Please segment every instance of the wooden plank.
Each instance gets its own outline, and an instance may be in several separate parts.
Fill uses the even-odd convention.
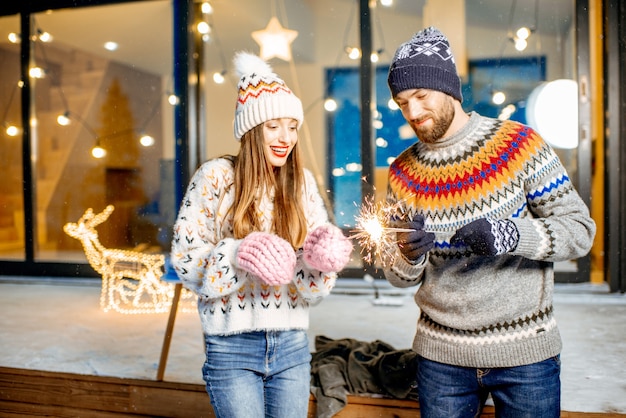
[[[389,418],[420,418],[419,404],[417,401],[388,398],[364,396],[349,395],[347,405],[334,416],[338,418],[359,418],[366,417]],[[487,406],[481,415],[481,418],[495,418],[495,413],[492,406]],[[316,406],[314,397],[312,397],[310,402],[308,418],[315,418],[316,410]]]
[[[358,418],[374,416],[384,418],[413,418],[420,417],[419,408],[419,403],[415,401],[386,398],[348,395],[348,405],[337,414],[335,416],[339,418]],[[626,418],[626,414],[622,414],[613,412],[587,412],[561,411],[561,418]],[[482,418],[495,418],[495,410],[493,406],[486,406],[480,416]],[[315,400],[312,396],[309,409],[309,418],[315,418]]]
[[[60,411],[69,410],[59,416],[85,416],[85,413],[78,414],[71,412],[85,410],[96,416],[100,412],[107,416],[114,414],[129,416],[152,416],[213,418],[214,414],[203,385],[116,378],[3,368],[0,367],[0,403],[13,405],[7,410],[26,411],[34,415],[38,411],[56,410]]]
[[[208,395],[205,391],[204,385],[183,383],[72,374],[0,367],[0,409],[2,417],[45,416],[65,417],[87,416],[95,418],[134,417],[156,416],[178,418],[214,418]],[[392,418],[420,418],[419,403],[415,401],[365,396],[348,396],[348,405],[337,414],[337,418],[358,418],[369,417]],[[591,413],[563,411],[560,418],[626,418],[626,414],[611,413]],[[494,418],[495,414],[492,406],[487,406],[480,418]],[[314,418],[316,407],[315,398],[311,397],[308,417]]]
[[[63,406],[41,405],[18,402],[4,401],[0,400],[0,414],[3,418],[22,417],[26,416],[31,417],[36,417],[40,416],[45,417],[66,418],[84,417],[95,418],[119,418],[122,416],[130,418],[141,418],[146,416],[127,413],[121,414],[115,412],[101,411],[97,411],[86,409],[76,408],[69,405]]]
[[[170,388],[150,388],[139,386],[133,386],[131,389],[133,395],[131,403],[133,410],[140,411],[144,415],[183,418],[187,417],[210,418],[215,418],[208,394],[204,390],[204,386],[200,386],[202,392],[194,391],[182,391],[178,389]]]
[[[30,374],[9,374],[1,373],[0,378],[0,399],[9,400],[17,402],[55,406],[74,405],[80,408],[91,410],[106,410],[116,412],[128,412],[129,399],[128,386],[121,384],[115,384],[103,382],[99,382],[89,378],[75,376]],[[37,379],[37,383],[33,385],[33,378]]]

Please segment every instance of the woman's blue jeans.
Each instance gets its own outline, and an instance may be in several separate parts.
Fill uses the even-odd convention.
[[[216,418],[303,418],[307,417],[310,389],[310,354],[308,338],[305,332],[300,330],[287,331],[263,331],[224,336],[205,336],[206,360],[203,367],[203,376]]]
[[[493,400],[497,418],[560,418],[560,360],[558,356],[538,363],[522,366],[506,368],[472,368],[455,366],[431,361],[420,356],[418,360],[417,382],[421,417],[426,418],[469,418],[478,417],[489,393]]]

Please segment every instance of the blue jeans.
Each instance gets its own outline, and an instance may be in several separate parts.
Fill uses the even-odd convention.
[[[425,418],[463,418],[478,417],[489,394],[493,399],[497,418],[560,418],[560,357],[551,358],[538,363],[523,366],[504,368],[472,368],[449,365],[432,361],[419,356],[418,361],[417,382],[421,416]]]
[[[300,330],[287,331],[261,331],[225,336],[205,336],[206,360],[203,367],[203,376],[216,418],[258,418],[262,417],[283,418],[307,418],[310,390],[310,363],[311,357],[307,334]]]

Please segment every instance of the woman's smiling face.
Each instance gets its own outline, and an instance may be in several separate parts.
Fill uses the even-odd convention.
[[[279,119],[274,119],[264,122],[263,127],[264,149],[266,158],[273,167],[282,167],[286,162],[288,157],[298,140],[298,124],[297,120],[289,118],[281,118]]]

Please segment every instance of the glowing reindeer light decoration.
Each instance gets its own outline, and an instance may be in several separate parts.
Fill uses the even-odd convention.
[[[82,243],[88,262],[102,277],[102,287],[100,301],[101,307],[106,311],[113,309],[118,312],[127,314],[167,312],[171,304],[173,293],[173,286],[160,280],[163,273],[165,258],[162,254],[151,254],[128,250],[105,248],[100,242],[95,227],[104,222],[114,210],[114,206],[109,205],[101,213],[95,214],[90,207],[77,222],[65,224],[63,229],[70,236],[77,239]]]

